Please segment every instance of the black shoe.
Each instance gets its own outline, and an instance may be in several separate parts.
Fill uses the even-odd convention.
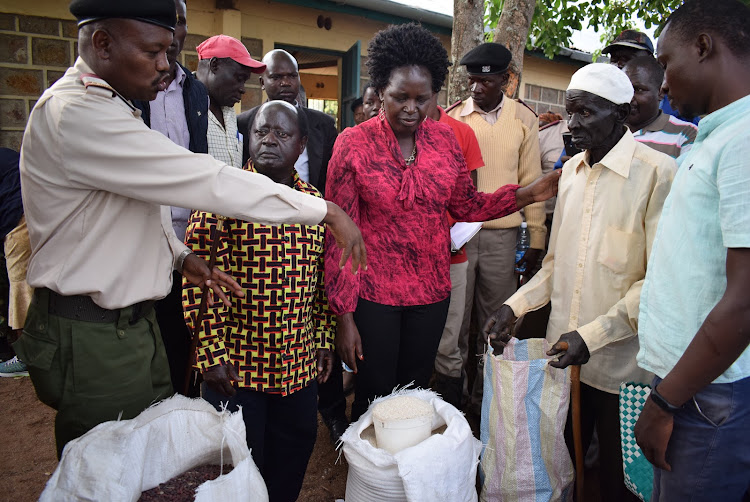
[[[349,423],[347,421],[339,419],[334,419],[325,423],[328,427],[331,440],[334,445],[338,444],[341,437],[347,429],[349,427]]]

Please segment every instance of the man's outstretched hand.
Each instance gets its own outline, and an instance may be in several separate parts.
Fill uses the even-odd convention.
[[[357,226],[345,212],[338,206],[331,202],[327,202],[328,211],[323,221],[327,226],[334,238],[338,247],[343,249],[342,255],[339,265],[340,269],[344,267],[351,255],[351,262],[352,272],[356,274],[359,269],[367,270],[367,254],[363,238]]]
[[[547,353],[548,356],[554,356],[564,352],[560,359],[555,361],[550,361],[549,365],[556,368],[565,368],[570,365],[579,365],[584,364],[590,359],[590,354],[585,342],[577,331],[574,331],[563,334]]]

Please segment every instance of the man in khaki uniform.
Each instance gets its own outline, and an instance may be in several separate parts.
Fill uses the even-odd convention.
[[[469,125],[474,132],[479,143],[485,166],[477,169],[477,190],[492,193],[501,186],[508,184],[528,185],[541,176],[538,120],[534,113],[521,104],[505,96],[503,92],[508,80],[508,70],[512,54],[504,46],[494,43],[485,43],[468,52],[459,63],[467,67],[471,95],[462,106],[458,106],[449,112],[450,116]],[[481,328],[494,309],[516,291],[517,277],[514,272],[515,254],[518,232],[522,219],[520,211],[500,219],[485,222],[479,233],[467,243],[465,248],[469,263],[467,277],[465,312],[459,342],[465,363],[470,354],[482,354],[484,347],[481,336],[477,336],[476,350],[470,345],[470,328],[473,315],[477,327]],[[546,229],[544,203],[536,203],[525,207],[524,211],[530,234],[530,247],[520,264],[530,271],[534,269],[545,246]],[[471,410],[478,414],[482,397],[482,364],[480,364],[471,399]]]
[[[169,206],[192,207],[264,224],[299,223],[314,225],[324,221],[353,258],[353,268],[365,258],[361,235],[348,217],[337,206],[273,182],[269,178],[230,167],[206,155],[193,154],[145,125],[130,99],[153,100],[163,87],[169,67],[166,52],[172,41],[176,18],[174,0],[132,0],[124,3],[101,0],[74,0],[69,8],[79,21],[79,58],[66,74],[40,97],[31,114],[22,145],[21,164],[22,187],[32,251],[27,280],[36,291],[21,339],[14,345],[19,357],[26,362],[39,399],[58,410],[56,425],[58,456],[65,444],[103,421],[134,417],[153,402],[172,394],[168,367],[153,310],[154,301],[167,295],[171,288],[173,268],[179,270],[191,283],[208,286],[227,303],[222,285],[237,295],[242,295],[239,285],[217,269],[209,271],[204,261],[194,256],[173,232]]]

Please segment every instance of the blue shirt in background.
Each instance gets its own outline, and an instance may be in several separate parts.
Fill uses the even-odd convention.
[[[728,248],[750,248],[750,95],[704,117],[699,124],[697,137],[691,150],[678,159],[679,168],[664,206],[649,261],[640,301],[639,330],[640,350],[637,357],[638,365],[664,379],[683,354],[709,313],[716,305],[726,291],[726,254]],[[750,376],[750,347],[714,382],[728,383]]]
[[[660,108],[663,112],[673,116],[681,120],[693,123],[693,124],[698,125],[701,119],[700,117],[695,117],[691,120],[688,119],[680,115],[678,110],[672,108],[667,95],[665,95],[660,104]]]

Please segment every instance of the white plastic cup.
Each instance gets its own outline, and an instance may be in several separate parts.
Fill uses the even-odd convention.
[[[392,454],[416,445],[431,436],[434,409],[428,414],[424,412],[424,408],[416,410],[416,415],[398,419],[384,419],[378,412],[378,404],[373,408],[372,419],[378,448],[382,448]],[[397,396],[390,399],[401,399]],[[431,409],[431,404],[427,403]]]

